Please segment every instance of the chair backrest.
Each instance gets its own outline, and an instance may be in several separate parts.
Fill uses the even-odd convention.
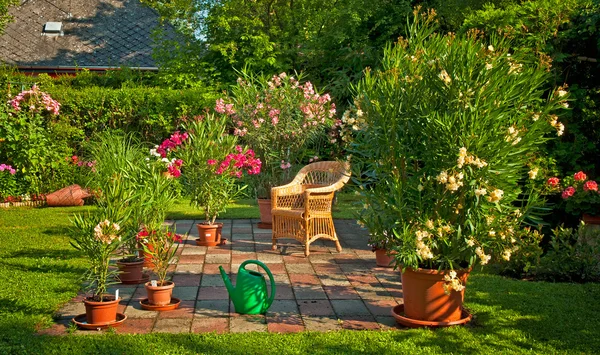
[[[321,161],[313,163],[307,165],[300,170],[295,180],[303,185],[321,186],[340,185],[336,188],[341,188],[350,179],[350,171],[348,162],[328,161]]]

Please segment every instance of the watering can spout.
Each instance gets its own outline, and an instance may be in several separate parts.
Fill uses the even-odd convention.
[[[235,292],[235,288],[233,286],[229,277],[224,270],[222,266],[219,266],[219,270],[221,274],[223,280],[229,294],[231,294]]]

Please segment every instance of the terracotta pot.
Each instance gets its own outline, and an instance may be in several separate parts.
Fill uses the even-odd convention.
[[[112,323],[117,320],[117,309],[120,299],[115,299],[114,296],[103,296],[103,302],[97,302],[90,299],[85,299],[84,303],[86,311],[86,321],[88,324],[101,325]]]
[[[197,240],[197,244],[203,246],[218,246],[221,242],[221,234],[219,233],[219,229],[222,228],[222,223],[219,228],[219,224],[197,224],[198,234],[199,232],[199,237]]]
[[[407,317],[416,320],[443,322],[453,322],[462,319],[462,308],[464,297],[464,290],[459,292],[454,290],[447,296],[444,292],[443,286],[445,282],[443,278],[450,271],[442,270],[442,271],[426,269],[412,269],[408,268],[401,274],[404,303],[404,311]],[[470,270],[457,270],[457,276],[465,287]]]
[[[260,223],[258,224],[258,228],[265,229],[272,229],[272,216],[271,211],[272,207],[271,203],[271,199],[258,199],[258,203],[260,215]]]
[[[147,292],[148,298],[148,303],[155,306],[161,306],[170,305],[171,301],[172,292],[175,285],[172,281],[166,281],[164,285],[152,286],[150,282],[145,283],[145,288]]]
[[[582,219],[585,224],[590,225],[600,225],[600,216],[584,214]]]
[[[145,263],[144,259],[136,261],[117,261],[117,265],[119,269],[119,278],[122,284],[134,284],[141,283],[147,280],[147,276],[143,272],[143,268]]]
[[[388,256],[388,251],[384,249],[376,249],[375,252],[376,258],[376,262],[377,266],[384,267],[393,267],[395,259],[394,255],[398,253],[394,252],[393,252],[389,255]]]
[[[215,223],[217,226],[217,232],[216,230],[217,240],[221,241],[222,235],[223,223],[220,223],[219,222]]]
[[[47,205],[51,207],[56,206],[82,206],[84,203],[83,199],[91,196],[87,191],[82,189],[80,186],[75,184],[76,185],[71,185],[46,195],[46,199]]]

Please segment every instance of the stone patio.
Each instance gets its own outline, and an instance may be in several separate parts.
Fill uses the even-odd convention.
[[[172,266],[172,278],[176,285],[173,296],[183,300],[177,310],[160,312],[142,310],[139,301],[147,297],[143,285],[116,285],[111,288],[111,293],[118,289],[122,300],[118,311],[127,315],[127,320],[119,327],[115,329],[117,333],[139,333],[160,332],[179,333],[215,332],[219,333],[259,331],[278,332],[325,331],[343,329],[389,329],[398,327],[390,313],[392,307],[403,302],[399,271],[376,266],[374,254],[367,245],[367,232],[349,220],[336,220],[335,224],[343,249],[342,253],[337,252],[332,241],[318,241],[312,244],[310,258],[304,258],[302,245],[294,240],[288,239],[279,240],[277,251],[271,251],[271,230],[259,229],[256,225],[259,220],[223,220],[223,238],[227,239],[226,245],[217,247],[200,247],[194,242],[198,234],[193,220],[180,220],[175,222],[177,233],[188,235],[178,250],[179,261]],[[242,315],[235,313],[233,305],[219,273],[218,266],[223,266],[234,283],[239,265],[248,258],[263,261],[274,275],[277,289],[275,300],[265,315]],[[82,300],[84,295],[79,295],[57,313],[55,325],[40,332],[48,334],[64,334],[69,331],[78,334],[92,334],[98,331],[68,329],[70,322],[74,316],[85,312]]]

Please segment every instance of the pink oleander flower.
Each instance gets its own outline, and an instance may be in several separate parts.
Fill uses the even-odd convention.
[[[587,175],[584,172],[580,171],[576,173],[575,172],[574,177],[575,181],[585,181],[587,179]]]
[[[560,179],[556,177],[552,177],[547,180],[547,184],[553,187],[558,185],[560,181]]]
[[[219,113],[225,113],[226,109],[224,101],[221,97],[220,99],[216,100],[216,104],[214,110]]]
[[[209,159],[207,162],[208,165],[212,165],[211,166],[216,164],[217,162],[217,161],[213,159]]]
[[[584,182],[583,189],[586,191],[598,191],[598,186],[596,182],[592,180],[591,180]]]
[[[564,200],[565,198],[565,200],[573,196],[576,191],[574,187],[570,186],[563,191],[561,195]]]

